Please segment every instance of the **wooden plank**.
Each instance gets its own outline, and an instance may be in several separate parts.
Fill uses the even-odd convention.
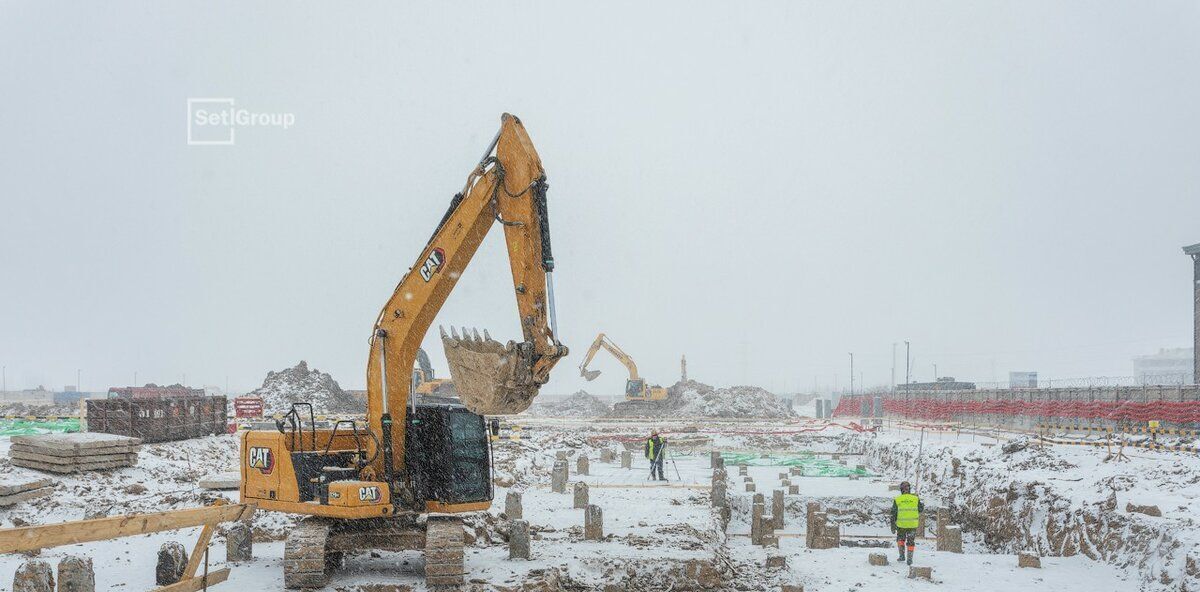
[[[205,576],[200,576],[189,579],[185,579],[173,584],[153,589],[151,592],[196,592],[210,586],[221,583],[227,580],[230,572],[230,568],[224,568],[222,569],[210,572]]]
[[[147,514],[121,516],[37,526],[0,529],[0,553],[13,553],[53,547],[198,526],[208,524],[240,520],[252,514],[253,506],[246,504],[231,504]]]
[[[189,561],[183,573],[182,578],[187,579],[193,578],[199,566],[201,561],[205,556],[209,542],[213,533],[214,528],[214,524],[210,523],[204,526],[195,546],[189,558]]]

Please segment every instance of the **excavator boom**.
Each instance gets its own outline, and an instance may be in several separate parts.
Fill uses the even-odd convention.
[[[590,382],[600,375],[601,371],[597,370],[587,370],[588,366],[601,348],[605,349],[627,368],[629,375],[629,380],[634,381],[639,379],[638,369],[633,359],[603,333],[599,333],[593,342],[580,365],[580,375]]]
[[[403,277],[378,316],[372,334],[367,376],[368,422],[372,429],[381,428],[384,452],[376,464],[384,475],[391,475],[396,467],[404,467],[404,428],[411,387],[409,378],[421,341],[488,231],[497,221],[503,226],[522,332],[522,341],[502,344],[476,332],[442,334],[452,379],[464,406],[480,415],[519,413],[529,406],[554,365],[569,352],[555,335],[550,277],[555,267],[550,245],[545,174],[538,156],[519,118],[505,113],[498,134],[460,193],[455,195],[445,215],[413,266]]]

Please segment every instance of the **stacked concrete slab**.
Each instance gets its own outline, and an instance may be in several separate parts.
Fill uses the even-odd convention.
[[[30,480],[11,480],[0,482],[0,507],[8,507],[23,502],[47,496],[53,492],[55,482],[50,479],[34,479]]]
[[[66,474],[127,467],[136,465],[141,440],[123,436],[98,433],[73,433],[69,434],[50,434],[26,436],[15,436],[11,438],[10,459],[11,465],[47,472]]]

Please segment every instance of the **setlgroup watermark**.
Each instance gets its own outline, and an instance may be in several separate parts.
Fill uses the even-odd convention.
[[[232,145],[236,143],[237,130],[241,128],[273,128],[286,130],[295,125],[296,117],[294,113],[277,111],[278,112],[257,111],[238,107],[233,98],[187,98],[187,145]]]

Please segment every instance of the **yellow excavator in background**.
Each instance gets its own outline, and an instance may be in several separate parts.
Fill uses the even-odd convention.
[[[648,385],[645,379],[639,376],[636,364],[632,358],[602,332],[594,340],[579,367],[581,376],[590,382],[602,373],[598,370],[587,370],[588,366],[601,348],[607,351],[626,367],[629,373],[624,394],[625,400],[616,404],[613,409],[620,412],[653,411],[661,407],[668,399],[668,389],[657,385]]]
[[[284,581],[287,588],[323,588],[344,554],[372,550],[424,550],[426,583],[430,586],[461,586],[464,580],[463,527],[457,513],[487,510],[493,497],[487,415],[519,413],[529,406],[556,363],[569,353],[557,338],[552,277],[554,266],[549,237],[546,178],[540,160],[519,118],[504,114],[500,130],[416,259],[381,311],[372,328],[367,369],[367,422],[341,420],[328,429],[317,429],[311,404],[296,404],[274,429],[247,431],[241,439],[241,500],[268,510],[308,515],[289,532],[284,551]],[[497,222],[503,226],[523,340],[502,344],[477,331],[441,335],[457,399],[414,394],[412,375],[421,340],[491,227]]]

